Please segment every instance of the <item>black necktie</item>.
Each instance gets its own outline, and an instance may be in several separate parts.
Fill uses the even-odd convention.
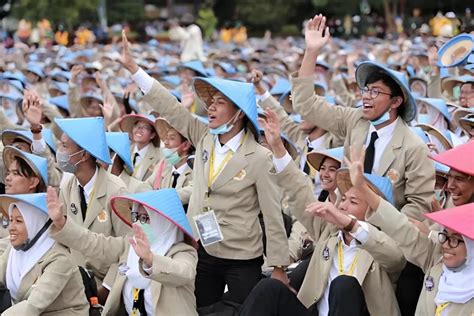
[[[370,174],[372,173],[373,165],[374,165],[375,149],[375,142],[378,138],[378,135],[376,131],[373,131],[371,135],[370,141],[368,146],[366,150],[366,152],[364,164],[364,172]]]
[[[306,161],[303,168],[303,172],[307,174],[308,175],[310,175],[310,166],[307,159],[306,160]],[[309,144],[308,143],[307,148],[308,148],[307,153],[311,153],[309,152],[313,151],[313,147]]]
[[[132,163],[133,163],[133,166],[137,165],[136,164],[137,156],[138,158],[139,154],[137,151],[134,155]]]
[[[176,187],[178,178],[180,174],[177,172],[175,170],[172,174],[173,178],[172,184],[172,188],[175,188]]]
[[[79,189],[81,204],[81,208],[83,220],[85,220],[87,208],[87,204],[84,192],[84,188],[80,185],[79,184]]]

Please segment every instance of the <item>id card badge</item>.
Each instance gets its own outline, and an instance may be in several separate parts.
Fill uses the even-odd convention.
[[[216,217],[214,212],[215,211],[211,210],[207,212],[193,217],[195,224],[199,234],[200,240],[203,246],[207,246],[223,240],[224,239]]]

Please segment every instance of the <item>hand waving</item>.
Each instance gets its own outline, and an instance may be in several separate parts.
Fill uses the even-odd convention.
[[[25,90],[22,106],[23,112],[25,117],[31,126],[39,125],[41,122],[43,110],[42,108],[43,106],[42,102],[38,94],[31,90]]]
[[[328,42],[330,37],[329,28],[330,27],[326,27],[326,17],[319,14],[310,19],[306,25],[305,32],[305,37],[306,49],[319,52],[321,48],[325,46]]]
[[[350,160],[346,157],[344,157],[344,163],[348,166],[350,174],[350,178],[353,186],[359,189],[364,187],[366,183],[363,173],[364,168],[365,150],[364,148],[357,150],[354,146],[350,146]]]
[[[138,223],[134,223],[132,229],[133,227],[134,236],[129,238],[130,243],[134,249],[136,254],[149,266],[152,266],[153,260],[153,254],[150,247],[149,242],[143,230]]]
[[[130,51],[129,44],[126,34],[125,30],[122,30],[122,46],[123,46],[122,50],[122,55],[120,59],[120,63],[132,74],[136,73],[137,72],[139,68],[135,61],[134,60],[132,55]]]

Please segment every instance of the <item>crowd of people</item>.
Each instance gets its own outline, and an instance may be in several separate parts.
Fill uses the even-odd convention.
[[[452,40],[426,35],[389,41],[372,37],[348,40],[332,38],[324,15],[316,15],[305,24],[304,39],[270,39],[233,46],[203,45],[194,35],[198,30],[176,26],[174,35],[179,44],[131,43],[123,30],[121,42],[99,46],[86,41],[70,47],[55,45],[45,48],[12,45],[0,50],[0,128],[1,132],[0,207],[2,219],[0,246],[0,314],[5,315],[363,315],[427,315],[434,316],[473,315],[474,309],[474,118],[473,35],[462,34]]]

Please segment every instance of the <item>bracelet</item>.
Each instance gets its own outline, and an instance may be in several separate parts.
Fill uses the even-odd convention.
[[[30,128],[31,133],[36,134],[40,134],[43,128],[41,124],[36,124],[38,125],[32,125]]]
[[[357,219],[352,215],[347,215],[351,218],[351,222],[342,229],[346,232],[351,232],[353,228],[357,222]]]

